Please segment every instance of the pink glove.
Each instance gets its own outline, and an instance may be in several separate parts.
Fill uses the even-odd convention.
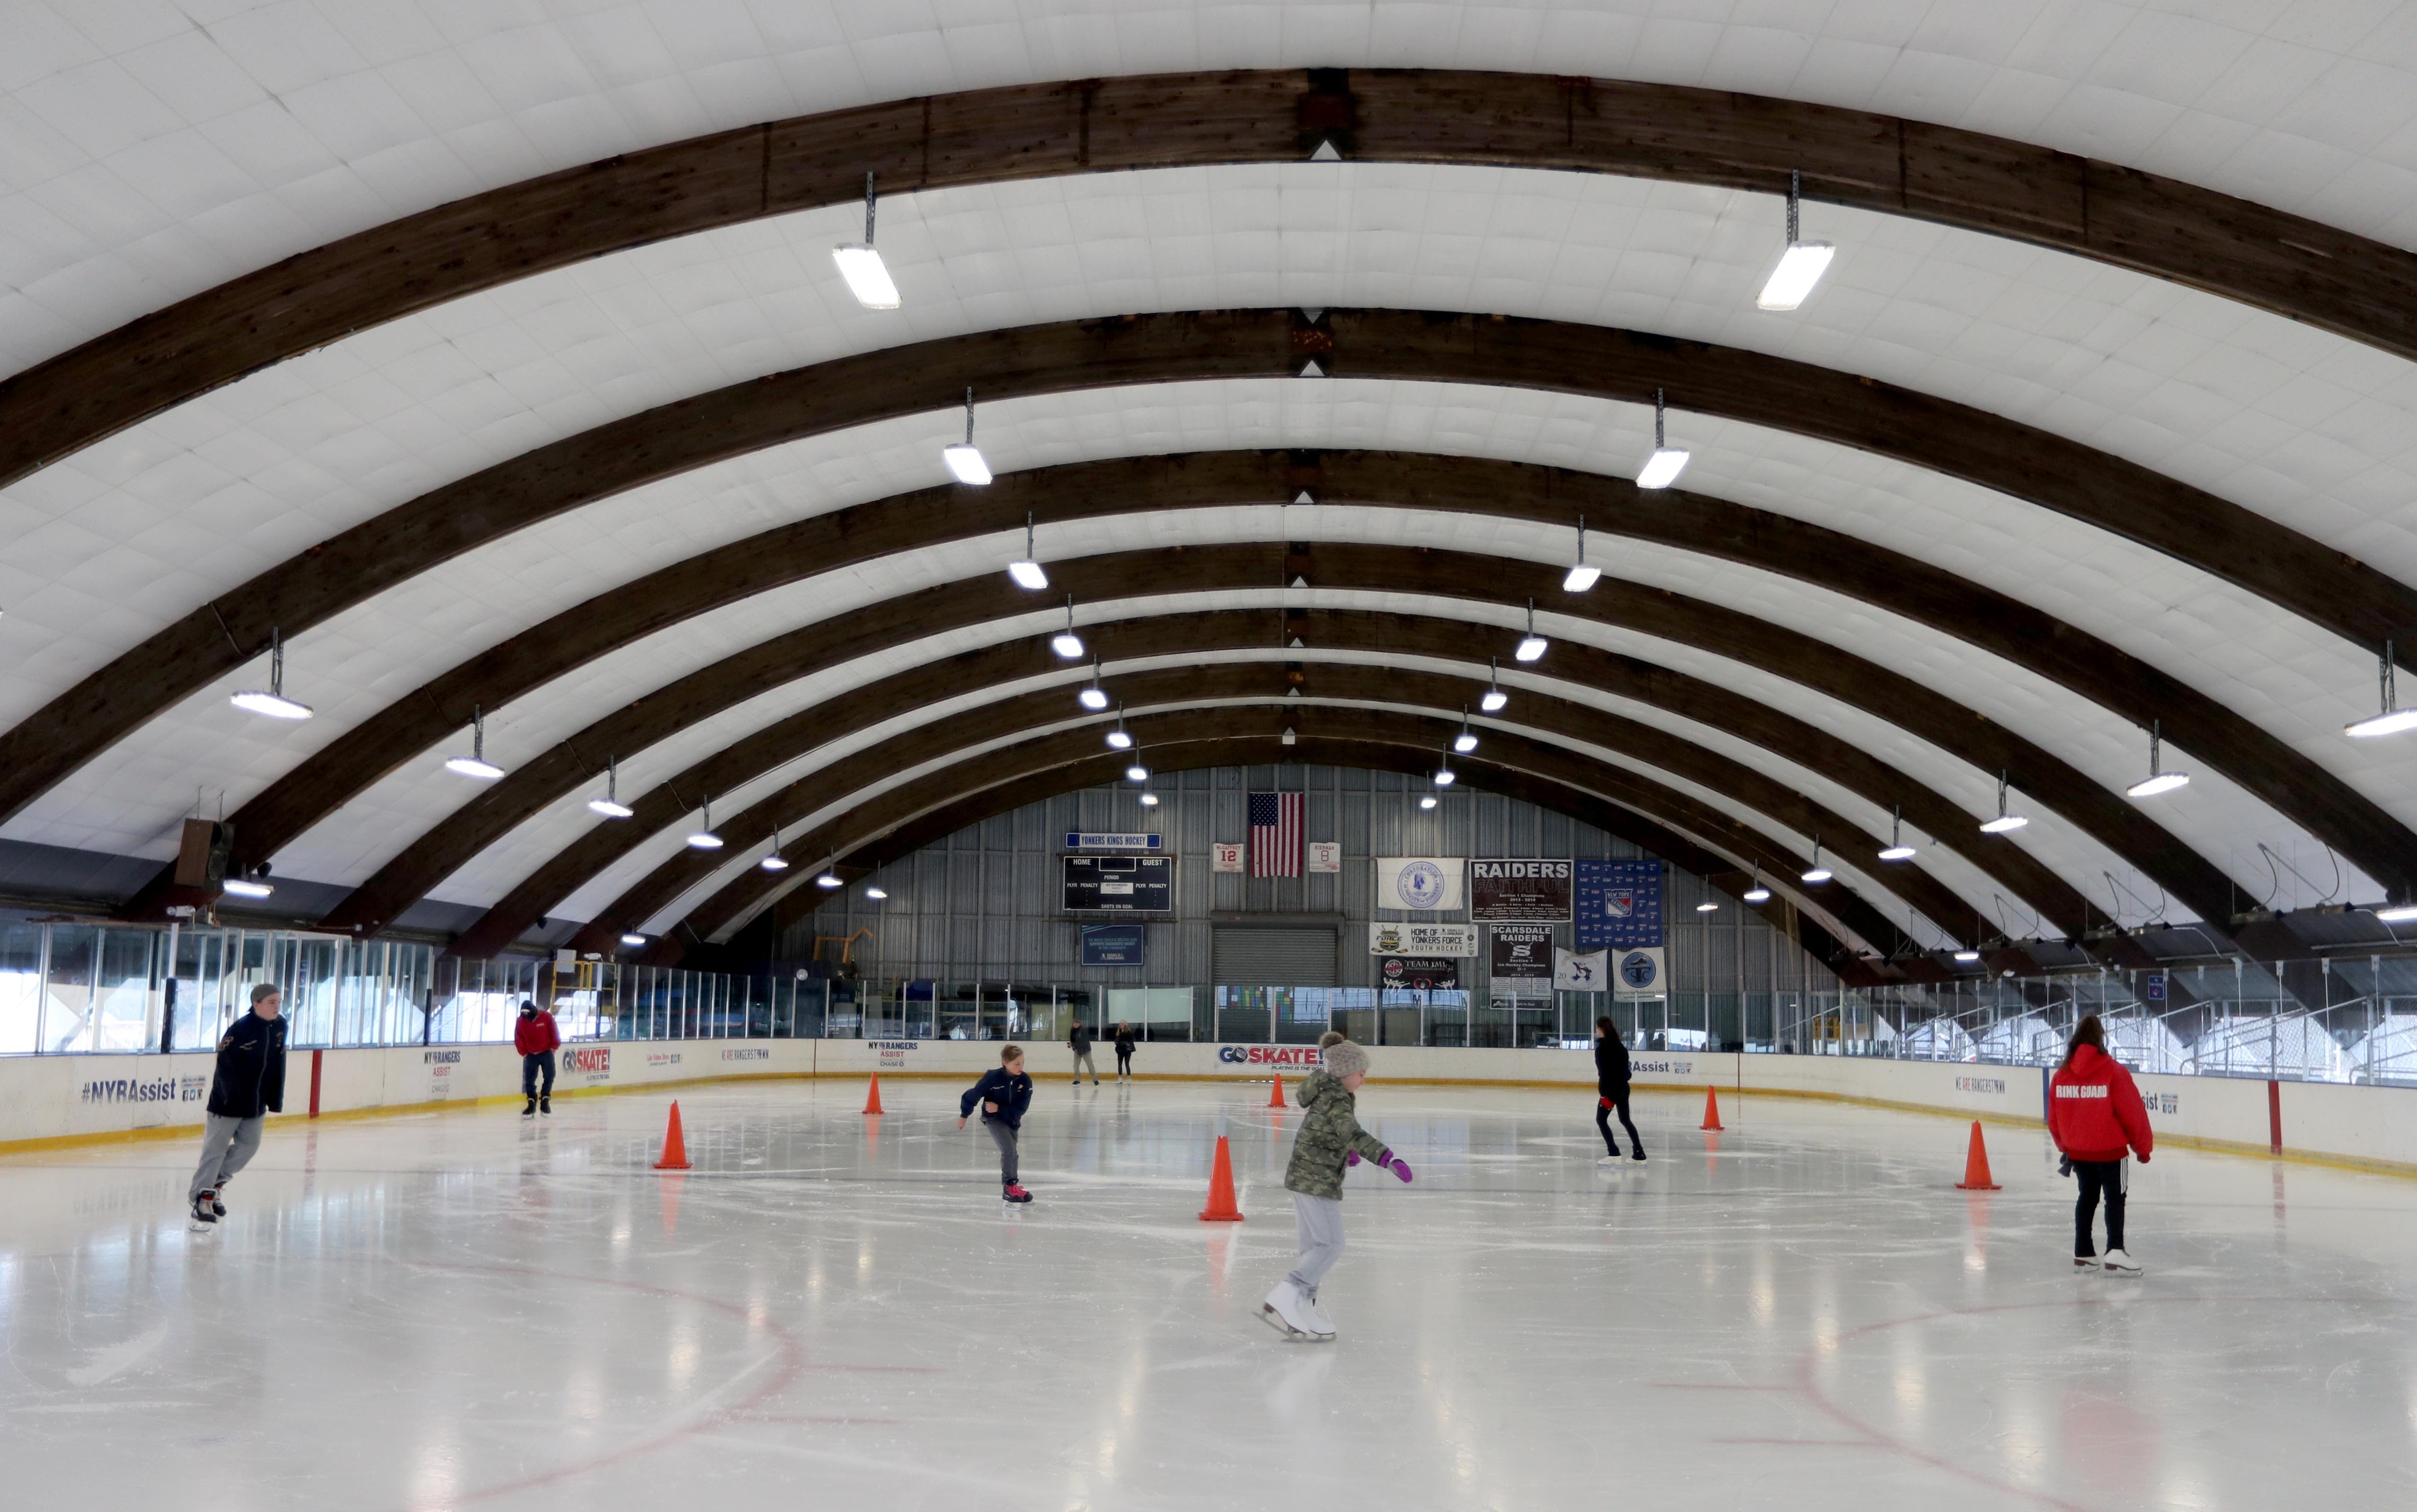
[[[1380,1163],[1402,1182],[1407,1184],[1413,1181],[1413,1172],[1407,1163],[1395,1156],[1390,1155]]]
[[[1361,1163],[1361,1158],[1354,1149],[1346,1153],[1346,1168],[1355,1167]]]

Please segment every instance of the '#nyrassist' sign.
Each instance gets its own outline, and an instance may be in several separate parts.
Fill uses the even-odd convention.
[[[1566,860],[1479,860],[1470,862],[1471,919],[1482,922],[1524,923],[1559,923],[1571,920],[1573,902],[1573,862]]]

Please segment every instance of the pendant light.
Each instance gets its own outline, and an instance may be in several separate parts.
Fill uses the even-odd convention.
[[[2393,642],[2386,639],[2379,666],[2379,713],[2352,723],[2345,726],[2345,734],[2352,738],[2369,738],[2400,733],[2417,727],[2417,709],[2401,710],[2396,707],[2395,673]]]
[[[1524,664],[1531,664],[1539,660],[1549,649],[1549,642],[1536,633],[1534,625],[1534,604],[1532,599],[1528,603],[1528,628],[1526,635],[1514,649],[1514,660]]]
[[[877,886],[869,886],[863,890],[862,896],[869,900],[877,901],[886,900],[889,895],[885,890]]]
[[[1123,750],[1132,748],[1134,742],[1132,738],[1125,727],[1123,708],[1119,705],[1117,724],[1105,734],[1105,743],[1110,749]]]
[[[1110,706],[1110,698],[1100,684],[1100,673],[1098,664],[1095,658],[1093,679],[1078,693],[1078,702],[1083,709],[1092,711],[1105,710]]]
[[[1655,448],[1635,480],[1637,488],[1654,490],[1665,488],[1674,482],[1688,463],[1690,452],[1684,450],[1668,448],[1665,439],[1665,408],[1664,391],[1657,388],[1654,398]]]
[[[1159,805],[1160,800],[1158,795],[1146,789],[1139,796],[1139,803],[1145,807],[1154,807]]]
[[[1829,243],[1800,240],[1799,213],[1801,171],[1791,170],[1786,205],[1786,247],[1756,299],[1757,309],[1775,312],[1792,311],[1800,307],[1829,267],[1835,251]]]
[[[607,793],[601,798],[588,800],[586,806],[593,812],[607,818],[626,819],[633,817],[634,810],[617,802],[617,757],[608,757]]]
[[[2161,741],[2160,721],[2151,721],[2149,776],[2126,787],[2127,796],[2136,799],[2151,797],[2177,789],[2188,785],[2190,778],[2188,772],[2162,771],[2160,766]]]
[[[1978,950],[1967,949],[1960,949],[1953,953],[1953,957],[1957,963],[1971,964],[1981,961],[1981,954]]]
[[[832,872],[827,871],[815,878],[816,885],[827,890],[834,890],[844,886],[843,880]]]
[[[865,309],[894,310],[901,306],[901,298],[881,256],[874,246],[875,200],[874,174],[869,171],[865,176],[865,238],[863,244],[844,244],[833,249],[833,260],[852,294]]]
[[[1074,630],[1074,619],[1073,597],[1070,594],[1067,599],[1067,628],[1051,638],[1051,648],[1057,656],[1066,660],[1080,660],[1086,653],[1085,644]]]
[[[1757,905],[1768,901],[1771,895],[1771,890],[1761,882],[1759,875],[1759,865],[1757,862],[1755,865],[1752,884],[1748,890],[1741,895],[1744,902]]]
[[[483,756],[483,712],[474,706],[473,730],[474,736],[473,753],[469,756],[457,756],[448,758],[445,765],[448,770],[464,776],[483,781],[494,781],[505,776],[505,770],[487,761]]]
[[[1467,711],[1465,707],[1463,727],[1452,741],[1452,752],[1465,755],[1476,751],[1480,741],[1469,725]]]
[[[961,484],[985,485],[993,481],[993,473],[983,455],[973,443],[974,426],[974,389],[969,386],[965,390],[965,441],[944,448],[943,459],[950,471]]]
[[[781,854],[780,830],[777,825],[770,837],[770,845],[768,852],[759,863],[760,869],[769,872],[780,872],[789,869],[790,863]]]
[[[1508,704],[1508,695],[1498,686],[1498,661],[1489,658],[1489,666],[1491,670],[1487,690],[1481,695],[1479,706],[1481,711],[1491,713],[1497,712]]]
[[[1421,795],[1419,801],[1419,805],[1421,810],[1432,810],[1437,806],[1439,801],[1434,793],[1430,792]]]
[[[1801,875],[1801,880],[1808,884],[1817,884],[1826,882],[1832,879],[1833,873],[1822,865],[1820,860],[1821,843],[1817,835],[1813,843],[1812,864]]]
[[[1580,514],[1577,525],[1577,554],[1573,565],[1568,569],[1562,586],[1565,592],[1585,592],[1591,588],[1601,576],[1601,570],[1586,561],[1584,515]]]
[[[1452,786],[1456,780],[1456,775],[1450,767],[1448,754],[1441,758],[1437,769],[1432,775],[1431,781],[1434,787],[1440,788]]]
[[[1903,843],[1901,835],[1901,807],[1895,812],[1893,823],[1891,845],[1877,852],[1877,859],[1886,862],[1900,862],[1912,859],[1916,853],[1916,848]]]
[[[1023,557],[1010,563],[1007,570],[1010,576],[1019,587],[1030,590],[1047,589],[1050,581],[1043,567],[1037,561],[1033,515],[1028,512],[1026,548]]]
[[[271,676],[268,689],[237,692],[230,696],[231,704],[240,710],[266,717],[289,721],[303,721],[312,717],[313,710],[308,706],[285,697],[281,693],[282,664],[281,633],[273,627],[270,650]]]
[[[620,941],[623,945],[631,947],[641,947],[647,943],[647,939],[644,935],[633,933],[625,933],[620,936]]]
[[[711,850],[722,848],[724,842],[712,829],[710,818],[710,801],[708,796],[701,804],[701,824],[699,829],[687,836],[685,844],[692,848]]]
[[[1695,909],[1698,913],[1707,914],[1717,911],[1720,907],[1717,902],[1707,900],[1696,904]]]
[[[2007,805],[2009,775],[2002,772],[1998,791],[1998,815],[1981,823],[1980,828],[1983,832],[1994,834],[2007,833],[2026,826],[2029,821],[2026,817],[2009,812]]]

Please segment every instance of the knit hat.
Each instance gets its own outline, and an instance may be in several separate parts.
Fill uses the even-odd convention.
[[[1370,1059],[1365,1048],[1354,1042],[1345,1039],[1326,1048],[1323,1053],[1323,1069],[1338,1079],[1367,1071]]]

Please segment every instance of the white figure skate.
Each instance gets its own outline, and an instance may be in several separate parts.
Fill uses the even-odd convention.
[[[1262,1320],[1287,1336],[1315,1341],[1329,1341],[1334,1336],[1330,1326],[1321,1332],[1319,1325],[1320,1321],[1313,1306],[1298,1287],[1287,1278],[1277,1285],[1266,1297],[1260,1315]]]

